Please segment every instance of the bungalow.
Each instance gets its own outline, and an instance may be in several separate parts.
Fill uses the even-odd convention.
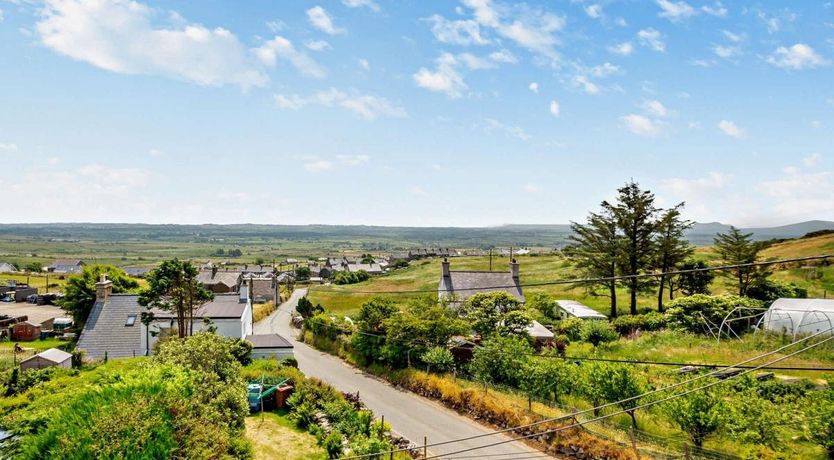
[[[513,259],[510,264],[510,269],[504,272],[484,271],[452,271],[447,258],[441,263],[442,272],[438,288],[438,296],[441,300],[445,299],[450,300],[454,303],[461,303],[476,293],[505,292],[523,303],[525,299],[519,279],[519,264]]]
[[[160,336],[176,333],[176,318],[172,313],[155,309],[151,310],[155,317],[147,327],[141,320],[142,313],[149,311],[138,303],[138,294],[112,294],[112,282],[103,277],[96,285],[96,301],[79,337],[77,348],[85,352],[86,357],[95,359],[140,356],[152,353],[153,346]],[[216,328],[217,333],[228,337],[243,338],[252,333],[252,311],[251,304],[245,296],[241,297],[235,294],[215,295],[214,300],[201,306],[194,313],[193,332],[204,330],[210,326]]]
[[[371,275],[379,275],[383,273],[383,269],[379,264],[375,263],[366,264],[360,263],[347,263],[346,268],[349,272],[353,272],[364,271]]]
[[[0,263],[0,273],[13,273],[18,271],[18,269],[13,265],[9,263],[3,262],[4,263]]]
[[[31,369],[42,369],[50,367],[55,367],[72,368],[72,354],[56,348],[51,348],[21,361],[20,366],[21,371],[25,371]]]
[[[215,293],[237,293],[241,282],[241,272],[235,271],[220,270],[216,267],[213,267],[209,270],[201,270],[198,274],[197,281],[207,289]]]
[[[57,259],[46,268],[48,272],[63,274],[76,274],[81,272],[82,268],[85,264],[82,260],[74,259]]]
[[[275,358],[280,359],[293,356],[293,345],[285,338],[277,334],[263,334],[261,335],[248,335],[244,338],[254,346],[251,355],[253,359]]]
[[[571,300],[556,300],[555,314],[561,319],[565,319],[573,317],[582,319],[593,320],[604,320],[608,318],[604,315],[577,301]]]

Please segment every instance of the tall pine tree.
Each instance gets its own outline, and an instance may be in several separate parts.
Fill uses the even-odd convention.
[[[730,265],[750,264],[755,262],[760,251],[766,247],[764,243],[752,241],[752,233],[744,233],[732,225],[727,233],[718,233],[714,240],[715,248],[725,264]],[[745,296],[750,285],[758,281],[763,280],[770,274],[766,267],[741,267],[721,272],[724,276],[733,277],[738,287],[739,296]]]
[[[663,211],[657,223],[655,242],[656,256],[656,267],[660,272],[657,302],[658,312],[664,312],[663,303],[664,287],[669,276],[665,273],[673,270],[695,251],[684,236],[685,231],[692,227],[694,223],[681,217],[681,210],[684,206],[683,202],[671,208]]]
[[[571,223],[572,234],[567,238],[572,242],[566,250],[576,261],[577,268],[583,278],[609,278],[617,275],[617,264],[620,253],[620,238],[617,233],[617,223],[615,218],[609,210],[603,209],[602,213],[591,213],[585,224]],[[613,319],[617,314],[616,281],[611,280],[575,284],[587,289],[592,295],[604,295],[610,298],[610,315]],[[604,293],[599,293],[601,287]]]

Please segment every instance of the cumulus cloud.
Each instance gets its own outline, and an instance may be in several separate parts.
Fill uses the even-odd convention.
[[[348,7],[353,8],[358,8],[365,7],[375,12],[379,12],[381,7],[372,0],[342,0],[342,4]]]
[[[655,116],[660,117],[665,117],[669,114],[668,110],[660,101],[656,100],[648,100],[643,103],[642,107],[649,113]]]
[[[700,221],[710,221],[718,219],[717,206],[726,205],[726,188],[731,185],[733,180],[732,176],[719,172],[711,171],[705,177],[687,178],[671,178],[662,180],[659,185],[661,198],[666,198],[671,202],[677,202],[682,201],[686,202],[686,213],[693,218]]]
[[[741,128],[737,126],[734,122],[727,120],[721,120],[717,126],[723,133],[727,135],[738,139],[742,138],[746,136],[746,132]]]
[[[270,79],[251,62],[246,49],[232,32],[220,27],[211,29],[199,24],[189,23],[180,17],[174,24],[164,27],[152,24],[157,12],[144,4],[126,0],[103,0],[92,2],[77,0],[47,0],[40,12],[41,18],[36,25],[36,31],[43,45],[58,53],[112,72],[127,74],[161,75],[174,77],[206,86],[237,85],[243,88],[266,85]]]
[[[693,7],[684,1],[657,0],[656,3],[661,8],[661,12],[657,15],[668,19],[673,22],[677,22],[695,15],[697,12]]]
[[[640,44],[653,50],[659,52],[664,52],[666,48],[662,38],[662,34],[658,30],[651,28],[639,30],[637,36]]]
[[[305,53],[296,49],[292,43],[286,38],[280,36],[276,36],[271,40],[267,41],[260,46],[252,50],[259,60],[266,66],[271,68],[276,66],[280,60],[285,60],[291,64],[297,71],[306,76],[317,78],[322,78],[326,75],[326,71],[317,63]]]
[[[806,171],[799,168],[784,168],[783,176],[775,180],[762,182],[758,188],[770,198],[773,213],[786,220],[802,220],[819,218],[821,216],[827,216],[834,215],[834,171]]]
[[[631,114],[620,117],[620,119],[626,128],[633,133],[645,137],[656,137],[662,133],[664,125],[661,121],[651,119],[645,116],[637,114]]]
[[[773,54],[769,56],[766,60],[769,64],[785,69],[794,70],[800,70],[818,67],[823,65],[827,65],[828,61],[818,54],[813,48],[806,44],[798,43],[788,47],[781,46],[777,48]]]
[[[536,82],[532,82],[528,85],[528,89],[532,92],[538,94],[539,90],[539,84]]]
[[[327,11],[322,7],[317,5],[307,10],[306,13],[310,24],[317,29],[329,35],[333,35],[346,33],[345,29],[336,27],[333,20]]]
[[[550,103],[549,109],[550,113],[556,117],[559,117],[560,113],[560,105],[557,100],[552,100]]]
[[[584,10],[589,17],[597,19],[602,17],[603,13],[602,6],[598,4],[592,4],[585,7]]]
[[[149,155],[153,157],[160,157],[164,155],[164,152],[160,150],[155,148],[151,148],[148,152]]]
[[[728,15],[728,11],[721,2],[716,2],[713,6],[707,5],[701,6],[701,10],[706,13],[713,16],[723,18]]]
[[[809,167],[817,165],[820,160],[821,160],[823,156],[818,153],[813,153],[808,156],[804,158],[803,159],[803,163],[804,165]]]
[[[741,48],[737,46],[716,45],[712,47],[713,52],[719,57],[726,59],[731,59],[737,57],[741,55]]]
[[[633,52],[634,48],[631,42],[625,42],[608,47],[609,52],[623,56],[630,56]]]
[[[18,147],[16,144],[12,143],[0,143],[0,152],[5,152],[9,153],[12,152],[16,152],[18,151]]]
[[[482,36],[480,26],[478,22],[470,19],[466,20],[448,20],[442,16],[436,14],[425,19],[431,24],[432,33],[439,42],[460,45],[484,45],[491,42]]]
[[[324,51],[333,48],[327,41],[323,40],[309,40],[305,43],[305,47],[311,50],[316,51]]]
[[[365,119],[370,120],[380,117],[399,118],[408,117],[405,109],[392,103],[385,98],[371,95],[355,94],[349,94],[333,88],[326,90],[320,91],[309,97],[304,97],[297,95],[274,94],[273,98],[280,109],[297,110],[311,104],[331,108],[338,107],[354,113]]]
[[[325,160],[316,160],[308,162],[303,165],[304,169],[311,173],[315,173],[327,171],[333,169],[333,162]]]
[[[485,57],[476,56],[470,53],[461,53],[456,55],[446,52],[442,53],[435,61],[434,71],[423,66],[412,76],[417,86],[431,91],[445,93],[448,97],[455,98],[461,97],[464,91],[468,88],[461,73],[461,69],[476,70],[490,69],[505,63],[516,63],[517,59],[508,50],[501,50],[492,53]]]

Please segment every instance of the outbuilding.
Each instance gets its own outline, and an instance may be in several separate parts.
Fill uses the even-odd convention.
[[[55,367],[72,368],[72,354],[56,348],[51,348],[26,359],[20,363],[20,368],[22,372],[31,369],[41,369],[51,367]]]
[[[797,336],[799,334],[814,334],[820,332],[831,334],[834,327],[834,299],[809,299],[781,298],[774,301],[763,316],[759,324],[760,328],[769,331]]]
[[[585,320],[607,320],[606,316],[579,302],[574,300],[556,300],[555,314],[561,319],[565,319],[573,317],[579,318]]]
[[[245,340],[253,344],[251,355],[252,359],[262,359],[275,358],[281,360],[294,355],[294,347],[287,339],[277,334],[261,334],[257,335],[247,335]]]
[[[41,330],[40,325],[31,322],[27,320],[17,323],[12,326],[12,339],[22,341],[32,341],[40,338]]]

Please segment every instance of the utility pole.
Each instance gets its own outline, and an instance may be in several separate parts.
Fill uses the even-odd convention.
[[[489,251],[489,271],[492,271],[492,257],[493,251],[491,248]]]

